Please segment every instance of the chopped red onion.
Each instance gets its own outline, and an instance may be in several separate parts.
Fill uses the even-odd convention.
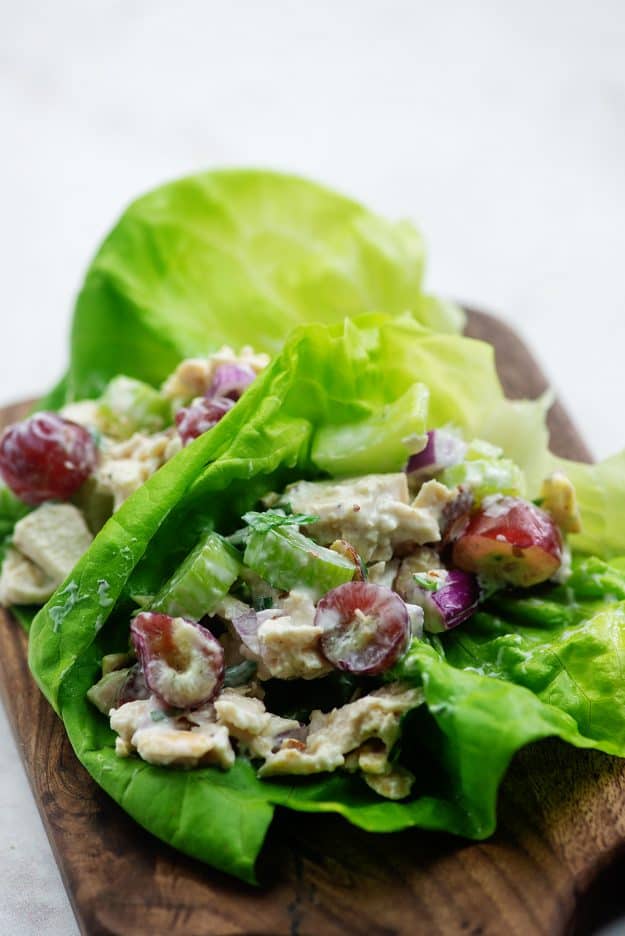
[[[260,655],[260,645],[258,637],[258,630],[262,623],[273,618],[284,616],[285,612],[279,608],[272,608],[257,612],[251,609],[247,612],[232,619],[232,625],[242,642],[253,654]]]
[[[446,468],[462,461],[466,452],[466,443],[457,436],[444,430],[432,430],[427,433],[427,444],[422,451],[411,456],[406,467],[406,473],[428,476],[432,476]]]
[[[434,570],[430,572],[415,576],[416,587],[411,593],[411,602],[423,608],[424,616],[424,629],[432,633],[441,633],[456,627],[472,615],[477,608],[481,595],[478,580],[475,575],[458,570]]]
[[[206,394],[208,398],[220,397],[237,401],[255,378],[255,373],[251,368],[236,364],[224,364],[217,367],[211,384]]]

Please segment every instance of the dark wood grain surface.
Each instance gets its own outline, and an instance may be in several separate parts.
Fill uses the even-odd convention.
[[[501,790],[499,831],[487,842],[475,843],[416,830],[390,835],[369,835],[336,818],[279,811],[259,862],[264,887],[251,888],[175,852],[135,825],[92,781],[75,759],[60,723],[34,685],[26,665],[26,639],[20,628],[6,616],[0,623],[0,689],[32,787],[80,925],[85,934],[224,936],[228,934],[303,936],[422,934],[562,934],[587,919],[582,901],[600,870],[620,851],[625,840],[625,767],[622,761],[549,741],[528,747],[516,757]],[[498,369],[510,396],[535,396],[545,389],[546,380],[522,343],[504,324],[487,316],[471,312],[467,333],[489,340],[495,346]],[[550,416],[552,447],[560,454],[588,460],[589,453],[564,411],[557,405]],[[2,412],[5,423],[19,417],[24,410],[18,406]]]

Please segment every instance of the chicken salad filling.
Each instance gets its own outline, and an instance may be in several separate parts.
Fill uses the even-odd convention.
[[[149,763],[182,768],[210,765],[229,770],[238,755],[252,760],[261,778],[285,775],[306,776],[340,770],[354,773],[383,798],[402,800],[410,794],[416,777],[401,760],[402,719],[423,703],[423,691],[396,678],[393,672],[413,641],[438,639],[467,620],[495,590],[533,588],[548,581],[562,581],[567,575],[566,534],[580,529],[574,488],[560,472],[545,479],[539,504],[525,499],[520,471],[499,450],[478,441],[467,445],[451,431],[430,431],[424,451],[411,459],[403,472],[293,483],[281,492],[267,495],[229,537],[209,530],[155,595],[136,596],[138,608],[131,619],[129,653],[105,656],[101,679],[88,691],[89,700],[111,721],[119,757],[138,756]]]
[[[159,389],[124,375],[111,380],[98,400],[82,400],[66,405],[59,413],[41,412],[7,428],[0,438],[0,478],[19,499],[34,509],[17,522],[0,571],[0,606],[43,604],[65,579],[105,522],[149,477],[193,439],[211,429],[230,410],[269,361],[269,357],[246,346],[238,352],[227,346],[204,358],[190,358],[182,361]]]

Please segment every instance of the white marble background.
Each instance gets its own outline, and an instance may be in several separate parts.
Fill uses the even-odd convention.
[[[61,373],[73,296],[96,244],[131,197],[171,177],[212,165],[255,164],[298,171],[339,187],[388,215],[412,217],[425,232],[430,247],[430,288],[491,309],[511,321],[530,343],[597,455],[605,455],[625,443],[621,410],[625,387],[625,279],[622,253],[625,242],[625,3],[621,0],[509,0],[318,0],[314,3],[192,0],[112,0],[108,2],[0,0],[0,184],[1,330],[0,403],[39,393]],[[76,927],[4,719],[0,714],[0,933],[71,936]]]

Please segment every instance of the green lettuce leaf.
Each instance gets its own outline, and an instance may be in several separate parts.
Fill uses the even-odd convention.
[[[7,486],[0,482],[0,565],[5,550],[9,543],[15,524],[24,516],[33,509],[15,496]]]
[[[620,628],[625,582],[616,566],[577,566],[571,589],[554,587],[524,601],[501,595],[467,626],[430,644],[415,642],[397,674],[422,688],[426,702],[405,719],[401,757],[418,766],[415,796],[404,802],[382,801],[357,777],[336,774],[309,779],[258,781],[250,764],[241,758],[233,770],[167,771],[133,759],[117,760],[108,723],[85,699],[86,689],[97,679],[101,654],[127,646],[131,594],[154,594],[201,533],[213,528],[232,533],[260,496],[297,478],[321,475],[314,455],[333,439],[337,458],[350,456],[340,448],[371,426],[380,410],[402,399],[422,400],[417,381],[429,390],[429,428],[453,423],[469,437],[485,438],[519,463],[534,488],[551,461],[546,450],[545,401],[514,403],[504,400],[489,346],[454,335],[433,334],[410,318],[369,315],[339,326],[309,326],[298,329],[266,371],[216,427],[187,447],[137,491],[106,524],[76,568],[32,623],[29,663],[41,688],[62,717],[77,755],[94,777],[139,823],[178,849],[252,882],[255,862],[276,804],[294,810],[337,812],[366,830],[390,831],[415,825],[480,838],[494,830],[497,789],[512,755],[523,745],[554,734],[575,745],[625,754],[625,700],[619,692],[610,715],[607,688],[619,675]],[[406,455],[396,446],[396,426],[379,421],[367,470],[400,470]],[[592,522],[592,504],[582,497],[582,513]],[[607,490],[614,478],[598,480]]]
[[[544,587],[538,595],[505,594],[490,600],[486,610],[475,615],[465,627],[449,635],[442,645],[446,661],[455,667],[500,680],[507,680],[530,690],[538,700],[571,716],[582,736],[607,753],[625,756],[625,688],[621,673],[625,642],[625,575],[601,560],[594,558],[590,560],[576,560],[573,573],[565,587]]]
[[[425,295],[422,288],[424,253],[421,237],[408,222],[391,223],[349,199],[304,179],[267,171],[233,170],[201,173],[160,187],[131,204],[99,249],[89,269],[76,305],[71,338],[71,357],[67,382],[51,398],[54,403],[64,391],[67,399],[97,396],[111,378],[121,373],[158,385],[184,356],[207,354],[224,343],[239,347],[249,343],[259,350],[276,353],[291,328],[306,321],[335,322],[359,313],[380,310],[393,315],[409,310],[423,324],[441,331],[460,331],[464,318],[457,306]]]
[[[608,558],[625,555],[625,450],[601,462],[589,465],[553,458],[553,467],[566,473],[575,486],[582,511],[582,532],[571,537],[572,546],[576,551]]]

